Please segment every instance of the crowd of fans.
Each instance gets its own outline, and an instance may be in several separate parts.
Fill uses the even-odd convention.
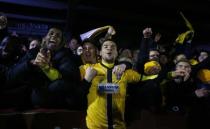
[[[82,40],[73,36],[69,41],[64,40],[64,33],[61,29],[54,27],[50,28],[47,34],[41,39],[35,38],[27,41],[27,45],[22,38],[17,35],[13,35],[7,32],[6,20],[6,16],[0,16],[0,78],[1,82],[0,91],[0,109],[14,108],[18,111],[39,108],[63,108],[71,110],[87,110],[87,117],[86,121],[89,128],[97,128],[110,127],[110,124],[115,125],[114,128],[122,129],[129,125],[138,113],[145,109],[153,113],[170,112],[186,116],[188,121],[188,127],[191,129],[203,128],[208,125],[208,121],[210,117],[210,59],[208,49],[193,49],[192,45],[194,34],[194,30],[189,30],[182,39],[178,37],[168,51],[158,43],[162,35],[158,33],[153,40],[152,28],[145,28],[142,32],[142,39],[139,44],[139,48],[132,50],[128,48],[117,48],[117,42],[113,41],[112,37],[116,32],[112,26],[106,26],[96,30],[91,36]],[[98,85],[105,80],[109,83],[117,83],[120,90],[117,93],[106,93],[106,91],[99,91]],[[110,100],[110,94],[112,99],[111,111],[106,107],[106,101]],[[106,34],[99,39],[95,37],[101,32]],[[112,112],[111,114],[107,113],[108,117],[104,116],[106,108],[108,112]],[[111,68],[111,79],[107,76]],[[109,119],[110,115],[113,115],[113,119]]]

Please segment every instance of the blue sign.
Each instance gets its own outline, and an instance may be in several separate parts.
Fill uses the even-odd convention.
[[[8,26],[8,30],[10,33],[15,32],[18,34],[23,35],[30,35],[39,36],[43,36],[47,34],[49,27],[49,25],[45,24],[34,23],[30,22],[29,23],[19,22],[21,23],[17,23],[9,24]]]

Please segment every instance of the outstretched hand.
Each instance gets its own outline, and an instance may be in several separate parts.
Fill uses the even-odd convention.
[[[209,95],[210,93],[210,91],[204,88],[199,89],[195,90],[195,93],[198,98],[205,97]]]
[[[114,30],[113,26],[110,26],[107,33],[111,35],[115,35],[116,33],[115,28]]]
[[[97,71],[92,67],[88,67],[85,72],[85,76],[84,79],[89,82],[91,82],[93,78],[97,75]]]
[[[122,64],[115,66],[112,71],[113,74],[115,74],[118,80],[120,79],[126,68],[126,65],[125,64]]]
[[[38,66],[43,69],[48,69],[50,66],[51,54],[49,50],[46,51],[42,48],[41,48],[39,53],[37,55],[33,63],[33,64]]]

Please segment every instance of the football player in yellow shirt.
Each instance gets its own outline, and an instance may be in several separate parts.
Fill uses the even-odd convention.
[[[100,54],[102,59],[100,63],[92,64],[87,64],[80,67],[81,74],[82,78],[91,83],[90,85],[88,96],[88,104],[86,120],[87,127],[90,129],[125,129],[126,127],[124,120],[125,103],[126,95],[126,88],[128,83],[137,82],[141,79],[140,74],[135,71],[131,69],[125,70],[123,74],[119,75],[112,72],[115,65],[115,62],[118,54],[117,50],[117,46],[115,42],[109,39],[103,42],[101,48]]]

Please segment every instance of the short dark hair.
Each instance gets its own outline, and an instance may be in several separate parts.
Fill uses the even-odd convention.
[[[81,43],[83,46],[84,43],[89,42],[93,44],[93,42],[88,38],[84,39]]]
[[[190,65],[191,65],[190,61],[187,59],[181,59],[177,61],[176,64],[176,65],[181,62],[185,62],[189,64]]]
[[[104,42],[109,41],[114,42],[116,45],[117,47],[117,43],[112,39],[105,39],[104,41],[100,43],[100,49],[104,43]]]

